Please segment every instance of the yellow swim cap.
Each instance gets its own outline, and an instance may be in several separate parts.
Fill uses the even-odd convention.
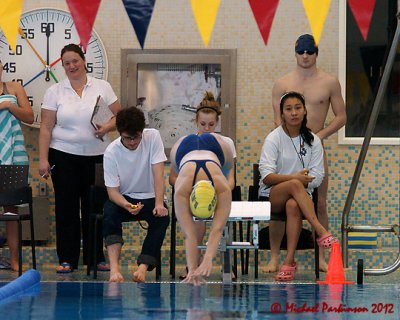
[[[195,217],[203,219],[210,218],[214,212],[216,207],[217,201],[215,190],[211,182],[206,180],[199,180],[193,187],[192,193],[191,193],[189,202],[192,213]]]

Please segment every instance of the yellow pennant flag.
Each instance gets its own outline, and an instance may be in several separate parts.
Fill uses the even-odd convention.
[[[2,0],[0,6],[0,27],[5,35],[12,50],[15,52],[16,45],[18,33],[18,29],[19,25],[22,8],[22,4],[23,0]]]
[[[303,4],[308,19],[311,27],[311,30],[317,45],[318,45],[322,32],[323,27],[330,7],[331,0],[302,0]]]
[[[193,13],[199,29],[204,44],[208,47],[209,40],[214,26],[217,14],[220,4],[221,0],[191,0]]]

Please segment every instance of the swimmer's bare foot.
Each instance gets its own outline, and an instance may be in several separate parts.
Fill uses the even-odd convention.
[[[140,264],[138,268],[133,274],[133,281],[138,282],[145,282],[146,273],[148,268],[148,266],[144,264]]]
[[[111,270],[110,273],[109,283],[110,282],[124,282],[124,279],[122,275],[119,271],[115,271]]]
[[[271,258],[271,259],[267,265],[266,267],[262,268],[262,271],[265,273],[273,273],[278,271],[279,267],[279,259]]]

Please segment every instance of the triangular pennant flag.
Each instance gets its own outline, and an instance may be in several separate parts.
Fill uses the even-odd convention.
[[[215,22],[221,0],[191,0],[193,13],[203,41],[203,42],[207,48],[209,43],[210,38]]]
[[[352,12],[364,40],[366,41],[368,34],[371,20],[375,5],[376,0],[348,0],[348,4]]]
[[[81,44],[85,50],[90,39],[93,26],[99,7],[101,0],[84,0],[86,1],[78,0],[66,0],[78,33],[80,37]]]
[[[317,45],[319,43],[323,28],[330,6],[331,0],[302,0],[305,11],[310,24],[311,30]]]
[[[155,0],[123,0],[124,5],[131,22],[133,26],[139,42],[142,49],[143,49],[146,36],[148,28],[151,18],[155,4]]]
[[[22,8],[22,0],[2,0],[0,7],[0,26],[12,50],[15,52],[16,45],[17,41],[18,31],[20,19]]]
[[[268,40],[273,20],[275,15],[279,0],[271,0],[267,1],[261,0],[249,0],[249,3],[256,21],[259,29],[264,41],[265,45],[267,45]]]

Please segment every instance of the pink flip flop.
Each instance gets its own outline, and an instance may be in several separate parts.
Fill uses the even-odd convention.
[[[285,265],[283,264],[280,268],[278,272],[275,277],[275,280],[281,282],[293,281],[294,280],[294,276],[297,268],[297,265],[295,261],[291,266]]]
[[[332,247],[332,244],[338,242],[338,239],[337,239],[330,233],[324,237],[321,237],[317,239],[317,243],[319,247],[321,247],[325,249],[328,249]]]

